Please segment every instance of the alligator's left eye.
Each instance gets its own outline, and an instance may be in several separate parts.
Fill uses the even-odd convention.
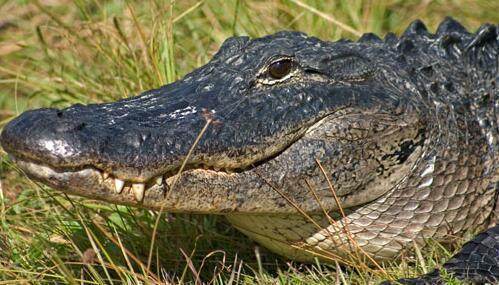
[[[268,70],[269,73],[272,78],[277,79],[281,79],[283,78],[291,72],[293,65],[293,63],[291,59],[281,59],[281,60],[274,62],[273,63],[269,65]]]

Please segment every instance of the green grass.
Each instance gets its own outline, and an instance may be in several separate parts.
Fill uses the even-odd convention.
[[[499,3],[495,1],[447,0],[435,1],[308,1],[300,0],[278,1],[158,1],[117,1],[86,0],[20,1],[0,0],[0,118],[0,127],[23,110],[39,107],[63,107],[78,103],[104,102],[126,97],[176,80],[195,68],[207,62],[225,38],[235,35],[260,36],[280,30],[299,30],[324,39],[357,38],[359,34],[370,31],[382,35],[389,31],[400,33],[415,18],[423,19],[432,30],[445,15],[452,15],[473,31],[483,22],[498,22]],[[58,283],[77,284],[143,284],[190,283],[237,284],[373,284],[387,277],[379,270],[364,271],[362,266],[337,270],[336,266],[296,264],[283,260],[259,247],[236,231],[222,217],[187,215],[163,215],[154,244],[151,268],[146,269],[156,213],[61,195],[28,179],[0,151],[0,284]],[[414,258],[409,257],[400,263],[384,265],[386,272],[393,277],[421,274],[442,263],[452,253],[434,244]]]

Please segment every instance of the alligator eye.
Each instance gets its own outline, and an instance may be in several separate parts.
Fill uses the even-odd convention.
[[[284,59],[272,63],[268,68],[268,71],[271,77],[275,79],[280,79],[284,77],[289,74],[291,70],[293,65],[291,60],[289,59]]]

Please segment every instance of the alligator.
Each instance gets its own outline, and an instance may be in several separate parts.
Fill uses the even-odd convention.
[[[77,104],[64,109],[44,108],[24,112],[4,127],[0,140],[2,147],[28,176],[66,193],[114,203],[165,211],[224,215],[236,228],[271,251],[293,260],[309,262],[317,255],[323,260],[345,259],[354,252],[364,253],[372,263],[404,257],[416,246],[423,246],[429,239],[445,242],[469,232],[485,230],[442,267],[456,277],[481,282],[499,281],[499,226],[494,227],[498,214],[499,162],[499,90],[499,29],[498,25],[484,24],[473,34],[454,19],[446,18],[432,34],[421,21],[414,21],[400,37],[390,32],[382,39],[372,33],[366,33],[356,41],[344,40],[329,42],[298,32],[285,31],[259,38],[233,37],[227,39],[209,62],[175,82],[117,102],[83,105]],[[402,279],[398,282],[410,284],[442,282],[437,270],[419,279]]]

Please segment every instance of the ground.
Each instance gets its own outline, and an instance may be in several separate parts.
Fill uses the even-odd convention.
[[[76,103],[105,102],[129,96],[173,81],[209,60],[225,38],[235,35],[261,36],[280,30],[299,30],[323,39],[356,38],[365,31],[383,35],[389,31],[399,34],[414,19],[422,19],[432,31],[446,15],[451,15],[473,31],[485,22],[499,23],[499,1],[448,0],[434,1],[311,1],[299,0],[277,1],[224,0],[188,1],[90,1],[43,0],[38,1],[0,0],[0,127],[17,114],[28,109],[46,106],[64,107]],[[156,228],[157,213],[67,196],[50,191],[47,187],[31,181],[19,172],[0,148],[0,284],[18,283],[117,284],[164,284],[168,283],[263,284],[373,284],[385,278],[420,274],[443,262],[453,252],[433,243],[423,252],[418,250],[400,263],[384,264],[382,269],[359,264],[353,268],[341,268],[334,265],[306,265],[289,262],[269,253],[233,229],[222,217],[162,214]]]

